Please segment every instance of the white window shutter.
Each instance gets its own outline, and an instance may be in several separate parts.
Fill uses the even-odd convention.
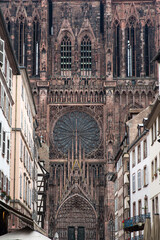
[[[146,169],[146,184],[149,184],[149,170],[147,166]]]
[[[4,176],[4,191],[6,191],[6,176]]]
[[[9,89],[11,92],[12,88],[12,70],[9,66]]]
[[[142,188],[144,185],[144,176],[145,172],[144,174],[144,168],[142,172],[141,170],[142,177],[141,175],[142,181]]]
[[[4,90],[2,84],[1,86],[1,104],[2,110],[4,107]]]
[[[5,57],[4,44],[4,42],[1,38],[0,41],[0,63],[2,67],[2,71],[4,72],[5,66],[4,67]]]

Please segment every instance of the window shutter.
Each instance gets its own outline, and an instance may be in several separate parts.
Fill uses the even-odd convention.
[[[4,51],[4,42],[1,38],[0,41],[0,64],[2,67],[3,72],[5,68],[4,67],[4,54],[5,56]]]
[[[8,98],[6,98],[6,117],[8,120],[8,115],[9,111],[8,107],[9,101],[8,103]]]
[[[149,184],[149,170],[147,166],[146,171],[146,184]]]
[[[10,181],[8,179],[8,193],[10,196]]]
[[[4,188],[3,188],[5,192],[6,190],[6,176],[4,176]]]
[[[12,106],[10,104],[10,117],[9,115],[10,119],[10,124],[12,127]]]
[[[3,143],[2,150],[2,154],[5,155],[5,144],[6,138],[6,134],[3,130]]]
[[[145,173],[143,168],[142,175],[142,186],[144,186],[144,175]]]
[[[21,177],[21,173],[20,175],[20,198],[21,198],[21,194],[22,186],[22,182],[21,181],[22,181]]]
[[[10,141],[11,140],[7,139],[7,159],[9,162],[10,158]]]
[[[25,177],[24,175],[23,186],[23,198],[25,202]]]
[[[2,84],[1,86],[1,104],[2,110],[4,107],[4,90]]]
[[[9,66],[9,89],[11,92],[12,88],[12,70]]]

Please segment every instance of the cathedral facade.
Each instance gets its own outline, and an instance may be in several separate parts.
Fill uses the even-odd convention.
[[[159,1],[148,0],[144,1],[116,0],[22,0],[0,0],[0,6],[3,12],[19,64],[26,66],[30,80],[33,93],[37,108],[38,132],[43,142],[44,150],[41,157],[46,161],[47,169],[50,173],[49,186],[47,196],[48,205],[44,217],[44,226],[50,238],[57,232],[62,240],[72,239],[79,240],[102,240],[114,239],[114,186],[110,180],[113,173],[114,158],[125,132],[125,121],[149,105],[153,100],[157,89],[156,68],[152,60],[160,44],[160,18]],[[119,219],[120,225],[123,219]]]

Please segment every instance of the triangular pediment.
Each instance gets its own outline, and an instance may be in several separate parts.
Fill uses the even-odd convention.
[[[23,7],[25,6],[20,6],[22,5],[18,6],[16,15],[17,19],[22,17],[22,15],[24,19],[27,18],[27,13],[25,8]]]
[[[116,7],[115,10],[113,17],[113,21],[112,21],[114,25],[115,22],[120,23],[118,12]]]
[[[134,3],[131,3],[129,9],[129,11],[127,11],[126,16],[126,22],[128,22],[130,17],[135,17],[137,22],[139,22],[139,19],[136,7]]]
[[[71,26],[69,20],[65,18],[62,23],[59,33],[57,38],[60,42],[62,38],[65,34],[70,36],[71,40],[71,41],[75,41],[75,37]]]
[[[85,18],[83,22],[82,26],[78,34],[78,38],[80,38],[80,36],[85,34],[86,33],[91,36],[89,37],[93,40],[95,40],[95,36],[89,20],[88,18]]]

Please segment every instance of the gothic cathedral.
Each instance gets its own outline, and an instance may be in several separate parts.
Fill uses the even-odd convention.
[[[112,239],[114,230],[114,187],[111,179],[113,172],[114,159],[121,141],[125,133],[125,122],[152,102],[157,90],[157,71],[152,60],[160,44],[160,0],[137,0],[133,2],[129,0],[17,0],[1,0],[0,4],[17,58],[20,65],[26,66],[30,79],[32,90],[37,108],[38,133],[43,143],[40,158],[45,161],[45,165],[50,174],[47,197],[47,208],[41,219],[42,225],[48,232],[48,236],[53,238],[54,234],[58,232],[60,240],[107,240]]]

